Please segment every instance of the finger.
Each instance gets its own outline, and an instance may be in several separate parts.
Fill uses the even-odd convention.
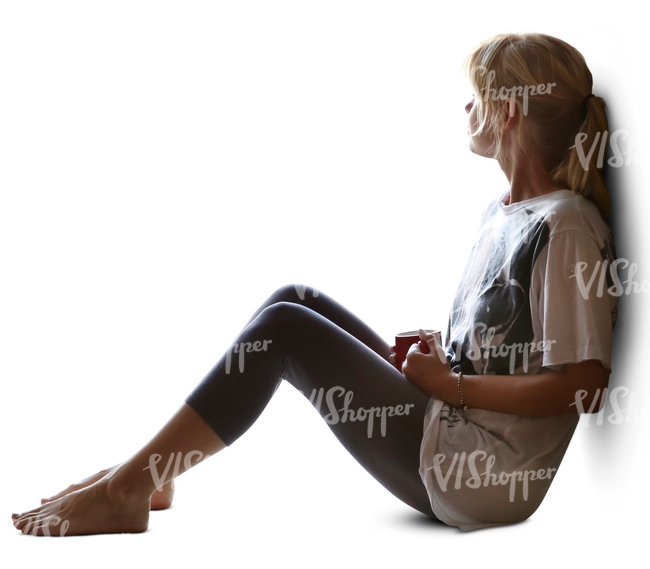
[[[407,352],[407,358],[408,356],[408,355],[414,352],[420,352],[421,354],[420,346],[419,348],[418,342],[414,342],[416,343],[411,344]]]
[[[423,330],[419,330],[420,334],[419,334],[422,340],[429,342],[436,340],[434,341],[439,341],[438,336],[439,332],[437,330],[435,333],[427,332]]]
[[[420,345],[420,351],[425,354],[432,353],[437,354],[441,363],[449,363],[444,349],[436,334],[428,333],[421,329],[418,329],[419,335],[425,343],[424,347],[421,340]]]
[[[448,363],[447,355],[444,348],[438,338],[434,335],[432,339],[428,343],[431,353],[437,354],[439,359],[441,363]]]
[[[419,331],[420,343],[421,350],[425,353],[429,353],[435,348],[436,336],[433,334],[420,329]],[[423,348],[422,344],[426,344]]]
[[[419,330],[419,334],[421,339],[431,348],[435,348],[436,346],[441,345],[436,334],[428,333],[423,330]]]

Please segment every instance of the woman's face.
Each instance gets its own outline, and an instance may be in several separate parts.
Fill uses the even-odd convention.
[[[492,136],[485,132],[479,134],[475,134],[478,129],[478,104],[475,97],[471,97],[473,98],[466,104],[465,109],[469,116],[468,121],[468,134],[470,138],[469,145],[472,152],[478,155],[490,158],[494,157],[494,141]]]

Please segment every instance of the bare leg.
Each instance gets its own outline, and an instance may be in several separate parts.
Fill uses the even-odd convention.
[[[14,526],[22,532],[37,535],[78,535],[102,533],[137,533],[147,530],[151,496],[158,487],[171,481],[175,475],[181,474],[201,460],[223,449],[225,445],[220,438],[190,406],[184,404],[179,410],[151,441],[144,446],[140,451],[102,478],[86,487],[78,490],[23,514],[13,514]]]

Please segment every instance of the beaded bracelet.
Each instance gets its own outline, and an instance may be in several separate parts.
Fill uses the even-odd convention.
[[[461,386],[462,372],[458,372],[457,383],[458,395],[459,393],[460,399],[460,403],[461,407],[465,407],[464,404],[463,394],[462,391]]]

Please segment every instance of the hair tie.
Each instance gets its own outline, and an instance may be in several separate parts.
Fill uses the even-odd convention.
[[[594,97],[596,96],[592,93],[589,93],[583,100],[583,105],[586,106],[590,98]]]

